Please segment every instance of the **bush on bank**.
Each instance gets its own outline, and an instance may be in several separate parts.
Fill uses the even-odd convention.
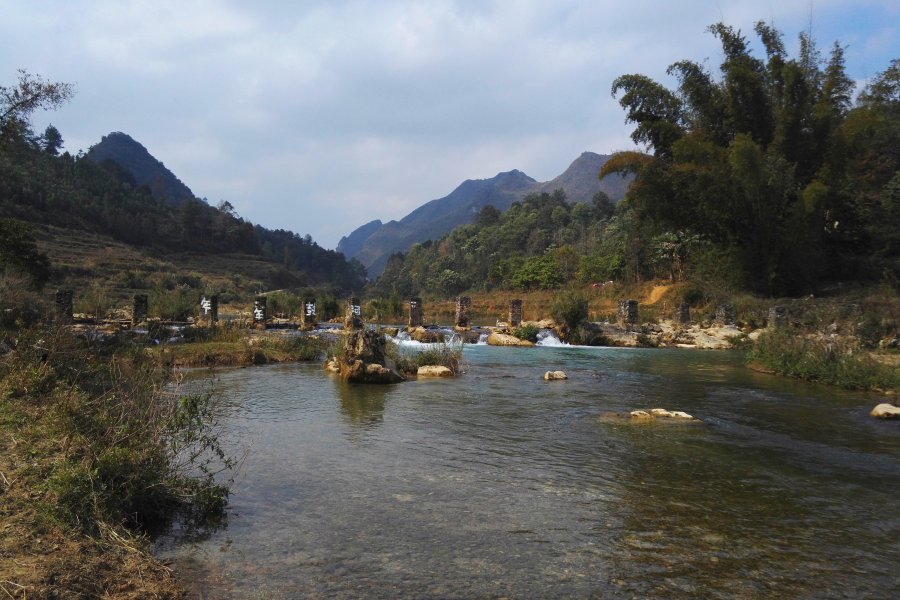
[[[802,336],[785,329],[764,332],[748,352],[747,361],[751,364],[756,363],[765,369],[780,374],[853,389],[881,391],[900,390],[900,370],[881,363],[853,343],[839,337]]]
[[[40,496],[41,511],[58,523],[94,536],[103,528],[124,528],[140,532],[164,525],[177,516],[196,521],[221,513],[228,500],[229,475],[237,467],[235,459],[227,455],[219,441],[220,434],[211,397],[203,394],[183,395],[170,392],[174,373],[140,351],[121,345],[101,350],[61,329],[37,328],[21,332],[0,358],[0,428],[15,439],[13,451],[31,466],[24,471],[22,485],[32,486]]]

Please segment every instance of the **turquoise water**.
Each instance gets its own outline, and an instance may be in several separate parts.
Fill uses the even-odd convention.
[[[171,536],[158,540],[157,554],[170,560],[181,577],[201,598],[900,598],[900,424],[873,420],[866,413],[883,398],[754,373],[744,368],[739,352],[565,347],[505,348],[472,345],[465,348],[467,374],[452,380],[422,380],[384,387],[345,384],[313,364],[269,366],[213,372],[222,412],[237,447],[253,440],[223,527],[193,541]],[[659,422],[644,424],[602,417],[604,412],[658,407],[687,411],[705,423]],[[547,383],[539,379],[545,370],[565,370],[570,380]]]

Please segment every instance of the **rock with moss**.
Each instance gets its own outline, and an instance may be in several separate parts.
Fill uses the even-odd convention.
[[[349,333],[341,351],[337,357],[341,378],[349,382],[383,384],[398,383],[404,381],[404,377],[400,373],[394,361],[385,353],[386,343],[384,336],[373,330],[358,330]]]

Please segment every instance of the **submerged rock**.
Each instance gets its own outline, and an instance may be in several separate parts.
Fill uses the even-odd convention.
[[[562,371],[548,371],[543,375],[543,379],[547,381],[560,380],[564,380],[568,379],[567,375]]]
[[[493,331],[488,335],[487,342],[489,345],[500,346],[534,346],[535,344],[529,341],[518,338],[509,334]]]
[[[883,403],[876,406],[870,413],[871,416],[882,419],[900,419],[900,407],[887,403]]]
[[[341,378],[348,381],[362,383],[376,383],[381,384],[398,383],[404,380],[393,360],[385,354],[386,341],[381,334],[373,330],[358,330],[349,333],[342,351],[337,358]]]
[[[417,376],[424,377],[452,377],[454,374],[452,370],[444,366],[420,366],[417,371]]]

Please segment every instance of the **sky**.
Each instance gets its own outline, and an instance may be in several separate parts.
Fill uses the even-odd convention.
[[[170,0],[0,0],[0,85],[14,85],[17,68],[76,85],[77,95],[59,111],[35,115],[34,126],[39,132],[51,122],[62,132],[68,152],[85,151],[111,131],[125,132],[144,145],[199,196],[214,204],[227,199],[243,217],[266,227],[311,234],[320,245],[333,249],[341,237],[367,221],[398,219],[429,200],[445,196],[465,179],[482,179],[516,168],[541,182],[557,176],[585,150],[605,154],[633,147],[622,109],[610,93],[611,82],[622,73],[642,73],[671,86],[665,68],[677,60],[707,61],[715,69],[723,53],[705,27],[720,21],[742,30],[763,57],[751,28],[762,19],[783,30],[789,50],[796,53],[798,32],[810,29],[824,52],[836,41],[847,47],[848,74],[862,84],[900,56],[900,0],[740,1],[672,0],[428,1],[259,0],[252,2]]]

